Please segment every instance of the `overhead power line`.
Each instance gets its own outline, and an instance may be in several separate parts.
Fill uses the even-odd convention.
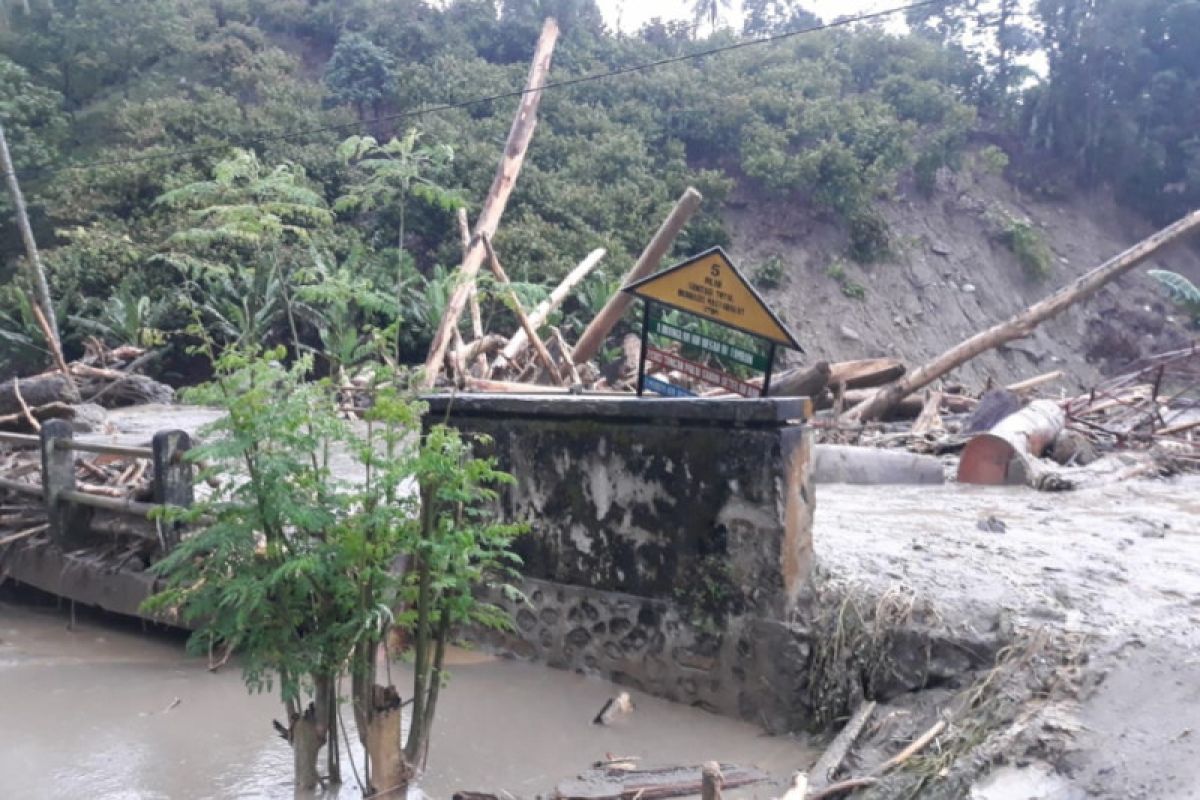
[[[956,4],[951,0],[923,0],[916,2],[759,38],[749,39],[708,49],[617,68],[606,72],[547,82],[538,87],[523,88],[467,100],[377,116],[373,118],[338,124],[288,131],[283,131],[230,140],[217,144],[125,157],[37,168],[26,171],[26,177],[152,161],[181,159],[224,151],[231,147],[246,147],[313,136],[319,134],[350,130],[373,124],[418,118],[447,111],[457,110],[523,96],[527,93],[559,89],[645,71],[672,64],[699,59],[821,31],[870,21],[929,6]],[[7,177],[8,172],[0,172],[0,178]]]

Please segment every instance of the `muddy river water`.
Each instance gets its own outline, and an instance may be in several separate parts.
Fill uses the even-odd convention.
[[[137,623],[79,612],[72,631],[68,612],[10,592],[0,596],[0,798],[90,798],[120,800],[231,798],[290,798],[290,750],[271,729],[270,720],[281,712],[273,695],[247,695],[235,664],[210,674],[205,660],[185,655],[182,635],[159,631],[143,632]],[[611,727],[593,726],[590,719],[616,689],[604,681],[531,664],[493,659],[479,653],[455,652],[451,681],[442,696],[428,770],[420,785],[427,798],[449,798],[455,790],[505,790],[517,797],[534,798],[608,753],[640,756],[645,764],[697,764],[710,759],[758,766],[781,780],[815,758],[797,739],[767,737],[753,726],[634,693],[636,711]],[[765,784],[726,797],[763,798],[778,796],[778,784]],[[336,798],[362,797],[344,763],[346,783]]]

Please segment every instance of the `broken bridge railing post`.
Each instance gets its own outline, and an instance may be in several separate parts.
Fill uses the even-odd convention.
[[[190,436],[183,430],[167,430],[156,433],[152,439],[153,481],[154,503],[186,508],[191,506],[194,500],[192,463],[184,457],[191,446]],[[164,553],[169,553],[179,542],[183,525],[180,521],[164,522],[159,519],[158,523],[163,539],[162,544]]]
[[[48,420],[42,426],[40,437],[43,497],[52,540],[60,547],[65,549],[80,536],[86,526],[90,512],[85,508],[65,501],[63,495],[74,491],[76,487],[73,442],[73,430],[71,424],[63,420]]]

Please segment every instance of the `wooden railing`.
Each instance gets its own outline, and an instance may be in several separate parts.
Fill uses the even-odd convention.
[[[40,483],[36,484],[0,477],[0,489],[41,497],[45,504],[51,539],[64,548],[79,541],[90,529],[94,510],[154,520],[160,545],[165,554],[179,542],[180,525],[156,518],[155,512],[165,506],[189,507],[194,501],[192,466],[183,456],[192,444],[189,435],[181,430],[160,431],[153,436],[150,448],[114,444],[78,441],[70,424],[61,420],[50,420],[43,424],[39,435],[0,433],[0,442],[40,447]],[[127,498],[109,497],[81,491],[76,487],[76,452],[151,460],[152,466],[152,503]]]

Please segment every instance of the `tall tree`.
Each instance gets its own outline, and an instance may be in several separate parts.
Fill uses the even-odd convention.
[[[820,18],[803,7],[802,3],[797,0],[743,0],[742,9],[744,18],[743,33],[749,36],[758,36],[798,30],[813,27],[820,24]]]
[[[693,7],[693,19],[697,26],[706,21],[711,32],[716,32],[722,10],[730,10],[733,0],[694,0]]]
[[[351,32],[345,34],[339,39],[325,73],[325,83],[330,97],[337,102],[353,106],[360,119],[365,119],[368,107],[378,117],[380,103],[390,88],[393,78],[394,60],[389,53],[361,34]]]

